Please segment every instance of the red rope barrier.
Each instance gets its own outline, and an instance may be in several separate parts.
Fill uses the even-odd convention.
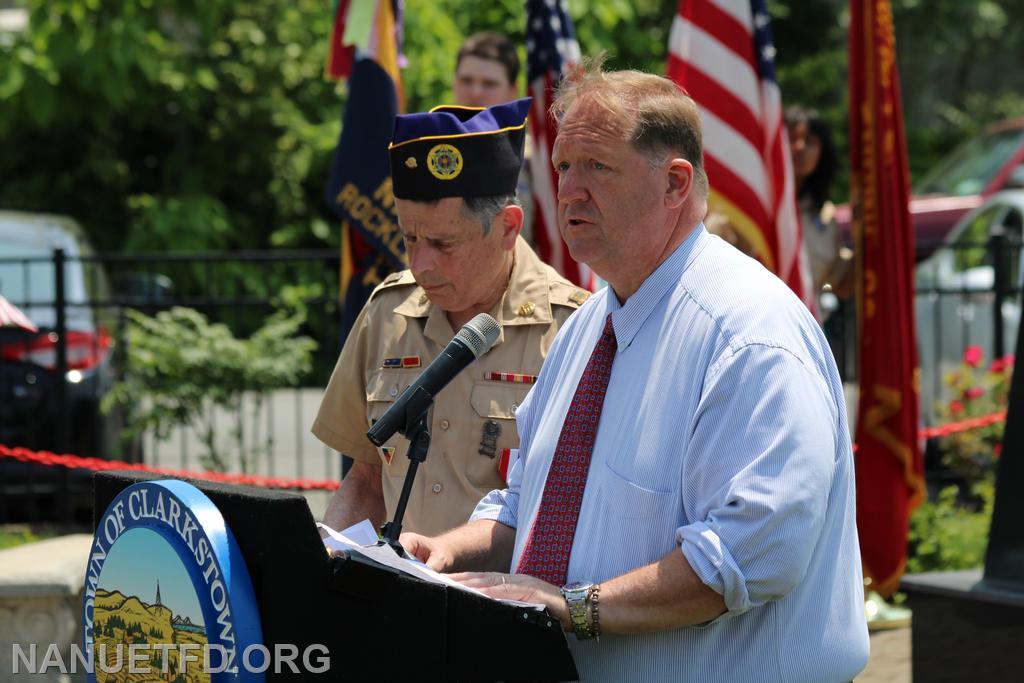
[[[926,439],[936,437],[945,436],[991,425],[1005,420],[1008,411],[1003,410],[989,415],[966,419],[958,422],[938,426],[930,428],[923,428],[921,431],[921,436]]]
[[[177,478],[188,478],[277,489],[334,491],[339,488],[340,483],[336,481],[207,472],[197,472],[150,467],[145,465],[70,455],[59,455],[45,451],[37,452],[21,447],[10,447],[0,444],[0,458],[7,457],[20,461],[50,466],[58,466],[96,471],[120,469],[149,472]],[[921,430],[921,436],[926,439],[945,436],[991,425],[1006,420],[1006,410],[994,413]],[[857,451],[857,444],[853,444],[853,450]]]
[[[0,458],[12,458],[19,461],[49,466],[58,466],[95,471],[114,470],[128,470],[141,471],[165,475],[176,478],[188,478],[277,489],[334,491],[341,485],[337,481],[290,478],[210,472],[197,472],[150,467],[142,464],[105,460],[99,458],[70,455],[59,455],[45,451],[37,452],[21,447],[10,447],[0,444]]]

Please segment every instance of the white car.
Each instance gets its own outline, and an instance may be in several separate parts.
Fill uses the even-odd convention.
[[[1021,263],[1024,226],[1024,190],[1009,190],[992,195],[979,206],[961,218],[950,232],[944,246],[916,267],[916,315],[922,377],[921,385],[922,413],[926,424],[935,424],[935,401],[952,398],[943,395],[943,377],[960,366],[964,350],[971,345],[981,346],[987,364],[995,358],[995,275],[992,236],[1001,232],[1005,237],[1004,257],[1005,271],[1001,309],[1003,325],[1003,355],[1015,352],[1018,331],[1020,327],[1022,274]]]

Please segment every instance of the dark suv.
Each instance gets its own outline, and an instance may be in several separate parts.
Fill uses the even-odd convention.
[[[112,308],[109,283],[80,227],[71,218],[0,210],[0,294],[24,312],[40,331],[30,332],[17,328],[0,328],[0,444],[26,447],[35,450],[65,450],[76,455],[136,459],[124,453],[119,440],[123,419],[119,413],[103,414],[99,404],[117,378],[113,336],[119,314]],[[57,371],[57,292],[54,249],[64,250],[65,260],[64,274],[67,372],[62,379]],[[0,461],[4,481],[0,489],[9,504],[15,474],[39,473],[39,468],[11,468],[13,463]],[[64,411],[59,404],[57,385],[63,381],[65,388]],[[64,449],[57,437],[64,430]]]

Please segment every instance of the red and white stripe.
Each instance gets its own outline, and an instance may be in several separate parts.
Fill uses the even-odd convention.
[[[0,295],[0,327],[17,327],[32,332],[38,332],[38,327],[18,308],[9,302],[4,296]]]
[[[531,113],[532,122],[533,152],[530,160],[533,198],[535,206],[534,217],[534,238],[540,258],[569,280],[591,291],[595,289],[596,282],[592,271],[584,264],[574,260],[560,234],[557,216],[557,178],[550,160],[558,125],[548,113],[551,102],[553,90],[552,74],[548,73],[529,85],[529,93],[533,98]]]
[[[778,83],[760,73],[751,0],[680,0],[669,39],[668,75],[693,97],[702,112],[705,164],[711,188],[711,208],[726,214],[735,229],[755,247],[759,258],[794,290],[811,310],[815,309],[813,286],[808,259],[803,245],[796,203],[793,170]]]

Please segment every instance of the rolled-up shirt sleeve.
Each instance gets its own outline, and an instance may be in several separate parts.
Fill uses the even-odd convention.
[[[782,347],[750,342],[727,353],[709,369],[693,425],[682,471],[683,504],[690,523],[677,529],[676,542],[700,580],[724,597],[729,617],[784,596],[803,579],[822,531],[839,445],[836,429],[838,408],[818,370]]]
[[[479,502],[470,517],[470,522],[482,519],[496,521],[512,528],[517,528],[518,521],[519,486],[521,479],[521,467],[518,456],[518,449],[514,449],[510,456],[510,463],[508,473],[508,488],[500,490],[492,490]]]

